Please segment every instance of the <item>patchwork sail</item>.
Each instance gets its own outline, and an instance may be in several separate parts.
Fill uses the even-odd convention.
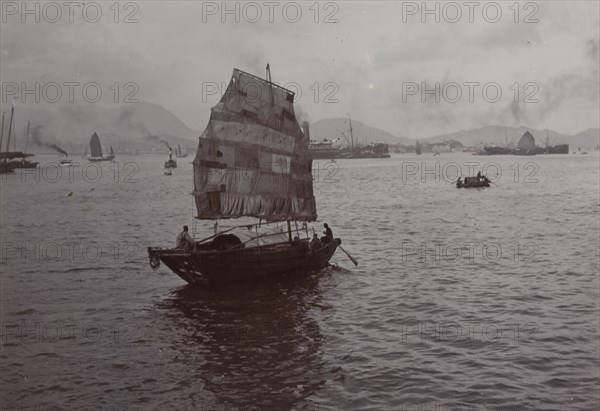
[[[341,240],[331,233],[320,239],[313,229],[312,240],[307,224],[297,225],[298,221],[314,221],[317,217],[312,178],[312,158],[308,148],[309,136],[303,134],[296,119],[293,105],[294,93],[272,83],[268,63],[266,81],[235,68],[225,93],[217,105],[212,108],[209,123],[200,138],[194,163],[194,195],[198,218],[212,220],[245,217],[253,217],[270,221],[287,220],[287,224],[242,224],[220,230],[218,223],[214,223],[214,234],[199,241],[189,238],[187,225],[178,236],[176,248],[148,247],[148,253],[151,267],[156,270],[163,263],[188,283],[198,285],[249,281],[268,276],[302,275],[326,268],[332,256],[341,245]],[[294,233],[290,221],[294,219]]]
[[[226,91],[218,104],[212,108],[209,123],[200,138],[197,152],[194,162],[194,195],[199,219],[235,218],[249,216],[272,221],[291,220],[314,221],[317,217],[312,178],[312,158],[308,149],[308,143],[296,119],[293,103],[294,93],[271,82],[269,77],[265,80],[234,68],[232,77]]]

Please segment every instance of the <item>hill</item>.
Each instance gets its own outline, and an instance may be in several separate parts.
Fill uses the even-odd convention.
[[[142,102],[114,108],[105,108],[91,105],[83,106],[62,106],[55,111],[40,109],[30,109],[17,107],[15,111],[15,131],[18,151],[24,148],[27,122],[31,120],[31,131],[35,130],[37,140],[46,144],[55,144],[70,152],[83,152],[93,132],[97,132],[103,145],[112,145],[116,152],[163,150],[166,142],[172,146],[179,144],[185,147],[196,149],[196,139],[201,133],[189,128],[175,115],[161,106],[156,104]],[[30,140],[28,146],[28,151],[37,152],[48,152],[47,148],[40,147]],[[7,112],[5,118],[7,125],[10,112]],[[9,126],[5,125],[5,138]]]

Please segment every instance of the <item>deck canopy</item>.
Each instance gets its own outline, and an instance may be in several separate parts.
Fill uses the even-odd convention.
[[[308,150],[308,143],[296,119],[293,105],[294,93],[265,80],[234,68],[232,77],[225,93],[217,105],[212,108],[209,123],[200,138],[196,156],[194,160],[194,193],[198,219],[236,218],[247,216],[273,221],[292,220],[314,221],[317,217],[312,178],[312,158]]]

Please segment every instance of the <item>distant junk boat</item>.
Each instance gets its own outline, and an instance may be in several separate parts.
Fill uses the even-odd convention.
[[[535,155],[536,151],[535,140],[532,134],[527,130],[522,136],[517,144],[517,149],[513,150],[512,154],[517,155],[524,155],[528,156]]]
[[[175,159],[173,159],[172,154],[172,148],[170,147],[168,147],[169,153],[169,159],[165,162],[164,167],[166,169],[177,168],[177,163]]]
[[[94,132],[91,138],[89,146],[90,146],[90,150],[91,154],[89,156],[85,157],[91,162],[112,161],[115,157],[115,155],[112,146],[110,146],[110,155],[104,156],[102,150],[100,140],[96,132]],[[87,153],[87,146],[86,151]]]
[[[220,232],[216,221],[214,235],[180,248],[148,248],[151,268],[158,269],[161,261],[189,284],[204,284],[236,282],[274,275],[300,274],[325,268],[336,249],[341,247],[341,240],[326,236],[322,245],[310,247],[307,222],[313,222],[318,218],[313,190],[312,157],[308,149],[309,140],[302,132],[294,112],[294,93],[273,83],[268,64],[266,80],[236,69],[220,102],[212,108],[209,123],[200,138],[194,163],[194,194],[198,220],[211,220],[248,217],[259,219],[259,224],[239,225]],[[287,221],[287,232],[272,226]],[[259,100],[247,90],[254,90],[262,96]],[[266,231],[264,222],[271,223]],[[295,227],[293,236],[291,220]],[[299,229],[298,220],[304,225]],[[266,232],[259,234],[259,227]],[[238,229],[234,234],[225,234]],[[298,238],[305,233],[307,238]]]

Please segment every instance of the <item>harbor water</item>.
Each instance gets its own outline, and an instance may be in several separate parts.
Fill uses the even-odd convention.
[[[294,276],[214,288],[191,288],[163,265],[155,272],[148,266],[147,246],[171,246],[184,223],[198,240],[213,234],[213,222],[194,220],[192,157],[180,158],[171,176],[163,175],[164,156],[117,156],[115,163],[90,164],[82,158],[74,168],[59,168],[55,156],[39,156],[40,168],[1,176],[1,399],[3,409],[176,410],[593,410],[600,404],[599,347],[599,160],[597,155],[473,156],[468,153],[395,155],[388,159],[315,161],[313,173],[318,215],[314,230],[319,234],[325,221],[360,265],[356,267],[338,250],[329,269],[300,278]],[[493,182],[488,189],[455,189],[457,174],[473,176],[481,169]]]

